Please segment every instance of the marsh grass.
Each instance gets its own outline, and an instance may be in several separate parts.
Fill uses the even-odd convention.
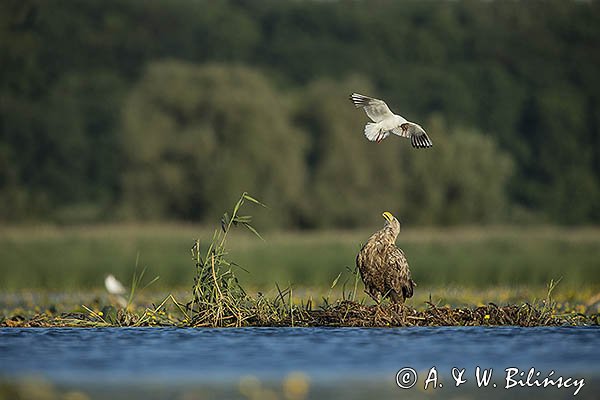
[[[0,315],[0,326],[15,327],[44,327],[63,326],[86,327],[130,326],[223,327],[260,326],[349,326],[374,327],[413,326],[449,326],[510,325],[527,326],[600,325],[599,311],[586,313],[586,309],[573,309],[566,303],[557,303],[552,295],[560,281],[551,280],[541,300],[502,305],[492,302],[470,306],[451,307],[438,295],[435,303],[430,292],[424,308],[416,309],[409,305],[396,305],[386,302],[371,304],[360,292],[361,285],[358,269],[347,267],[335,276],[319,304],[315,304],[312,296],[299,297],[292,284],[282,288],[275,282],[275,288],[266,294],[259,292],[253,297],[240,283],[235,272],[243,271],[242,267],[231,260],[228,248],[228,240],[233,229],[241,225],[262,241],[261,234],[251,225],[252,216],[240,214],[246,203],[263,206],[261,202],[244,192],[231,211],[223,215],[219,229],[215,230],[211,239],[203,246],[201,240],[197,239],[191,249],[194,274],[190,300],[186,303],[179,301],[174,294],[168,293],[158,302],[143,306],[134,306],[134,300],[144,288],[157,281],[158,277],[143,285],[146,268],[137,273],[137,260],[126,308],[120,308],[109,304],[102,306],[99,301],[71,312],[64,312],[48,309],[43,312],[16,312]],[[500,299],[508,294],[493,293],[494,297]],[[444,288],[447,297],[452,291]]]
[[[160,276],[156,276],[147,283],[143,284],[144,277],[148,267],[146,266],[143,267],[140,272],[138,272],[139,258],[139,254],[138,252],[132,278],[130,287],[130,291],[127,299],[125,309],[130,309],[139,291],[147,288],[159,280]]]
[[[474,306],[441,305],[446,301],[463,302],[473,299],[476,304],[483,298],[507,299],[519,295],[503,289],[489,290],[477,293],[460,290],[466,297],[455,298],[454,289],[443,294],[443,289],[434,289],[436,301],[424,299],[423,293],[404,306],[397,306],[384,302],[380,304],[369,304],[365,297],[358,293],[357,275],[354,270],[348,270],[339,274],[323,296],[321,304],[315,304],[311,296],[295,297],[293,287],[281,288],[277,285],[267,295],[260,292],[254,297],[246,294],[236,299],[226,299],[216,296],[214,300],[226,301],[237,306],[232,317],[228,317],[225,306],[217,304],[204,304],[204,312],[196,313],[192,319],[190,309],[179,303],[172,294],[164,295],[162,301],[128,310],[94,304],[75,312],[61,313],[47,309],[43,312],[31,313],[13,312],[6,316],[0,316],[0,326],[19,327],[59,327],[158,326],[181,327],[286,326],[308,327],[315,326],[387,327],[406,326],[549,326],[600,325],[600,309],[555,300],[554,294],[559,282],[551,281],[540,299],[531,301],[522,300],[516,304],[491,302]],[[140,304],[147,299],[139,299]],[[221,321],[215,318],[222,316]]]
[[[369,305],[369,304],[340,299],[327,305],[322,305],[313,309],[308,301],[300,306],[290,302],[293,292],[282,293],[286,301],[280,301],[260,295],[246,307],[239,309],[238,319],[225,318],[213,324],[208,320],[186,320],[182,315],[186,313],[161,303],[157,306],[141,307],[133,311],[117,310],[114,317],[107,316],[106,312],[98,311],[88,308],[85,312],[51,313],[44,312],[26,316],[19,314],[0,316],[0,327],[152,327],[156,326],[171,327],[205,327],[280,326],[307,327],[325,326],[340,327],[396,327],[419,326],[583,326],[600,325],[600,314],[585,313],[572,310],[563,312],[546,304],[523,302],[519,304],[498,305],[492,302],[485,305],[460,307],[442,306],[427,302],[424,309],[415,309],[409,305],[397,306],[387,303]],[[173,299],[168,299],[170,303],[174,304]]]
[[[408,256],[414,278],[421,287],[459,287],[476,289],[522,285],[529,287],[542,287],[552,279],[563,277],[560,290],[600,292],[600,228],[521,227],[431,228],[409,226],[398,238],[398,243]],[[160,224],[156,225],[124,225],[81,227],[0,227],[0,290],[4,292],[24,289],[73,291],[97,288],[109,272],[122,281],[127,281],[139,251],[141,265],[147,265],[154,275],[160,275],[160,279],[151,288],[165,291],[190,287],[195,271],[190,265],[189,250],[195,237],[202,237],[204,245],[212,238],[213,230],[205,226]],[[319,231],[288,232],[260,231],[266,241],[256,240],[255,235],[243,228],[228,238],[229,259],[244,267],[249,273],[235,269],[236,275],[244,288],[268,291],[273,287],[273,282],[293,283],[296,288],[316,288],[326,291],[334,278],[348,267],[353,268],[359,244],[368,238],[373,230],[323,232]]]
[[[226,211],[221,220],[221,229],[216,229],[203,255],[202,251],[201,242],[198,238],[191,250],[192,256],[195,263],[195,272],[192,290],[192,300],[185,306],[189,313],[189,321],[192,326],[240,326],[248,319],[251,314],[252,303],[236,277],[234,267],[240,267],[227,258],[228,253],[226,246],[228,236],[233,227],[240,225],[245,227],[257,236],[262,239],[261,235],[251,226],[252,217],[247,215],[241,215],[240,212],[245,203],[250,202],[261,206],[265,205],[244,192],[233,208],[230,216]]]
[[[156,326],[179,327],[204,326],[341,326],[370,327],[419,326],[494,326],[507,325],[530,326],[549,326],[600,325],[600,307],[593,305],[586,306],[582,298],[574,299],[561,293],[561,300],[554,298],[559,283],[552,281],[545,290],[527,291],[499,288],[476,291],[465,289],[424,288],[403,307],[394,306],[386,302],[374,304],[361,292],[354,291],[356,276],[352,271],[345,271],[328,290],[319,295],[306,290],[295,290],[291,287],[281,288],[276,285],[274,289],[264,294],[260,292],[255,296],[246,295],[244,305],[238,309],[239,319],[235,322],[229,317],[215,323],[210,320],[190,319],[190,312],[175,297],[184,298],[190,292],[163,295],[140,293],[136,303],[141,305],[128,310],[117,309],[100,301],[87,302],[88,307],[77,307],[79,297],[72,299],[70,304],[51,304],[44,308],[39,298],[28,298],[27,304],[0,311],[0,326],[19,327],[61,327]],[[527,300],[534,293],[539,300]],[[151,302],[156,296],[163,300],[156,302]],[[312,298],[321,298],[322,302],[314,302]],[[77,308],[69,313],[61,310]],[[482,304],[485,299],[497,300]],[[94,298],[99,294],[87,293]],[[355,286],[362,291],[362,285]],[[343,290],[345,282],[348,289]]]
[[[201,242],[198,238],[191,250],[193,260],[195,264],[195,272],[192,290],[192,299],[185,306],[185,320],[190,326],[233,327],[248,325],[268,325],[279,324],[286,319],[293,326],[297,306],[293,304],[293,290],[292,286],[282,289],[276,284],[277,294],[274,299],[259,294],[255,297],[249,296],[238,280],[235,269],[243,271],[243,267],[228,259],[227,240],[233,228],[241,225],[261,240],[264,240],[259,233],[252,225],[252,216],[239,214],[246,203],[250,203],[264,207],[265,205],[247,193],[243,193],[232,209],[231,214],[225,213],[221,219],[221,227],[213,232],[212,240],[206,245],[206,249],[203,253]]]

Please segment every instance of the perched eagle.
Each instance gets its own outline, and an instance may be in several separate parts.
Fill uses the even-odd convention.
[[[352,93],[349,98],[357,108],[364,108],[367,115],[373,122],[368,122],[365,127],[364,133],[368,140],[379,142],[388,137],[392,133],[399,136],[411,139],[412,146],[416,148],[428,148],[432,146],[432,142],[425,131],[421,126],[393,113],[384,101],[366,96],[356,93]]]
[[[400,230],[400,222],[389,212],[385,212],[381,215],[387,220],[383,228],[371,236],[357,255],[356,264],[359,270],[367,292],[378,303],[382,297],[389,297],[393,303],[403,303],[405,299],[413,296],[413,287],[417,285],[411,278],[408,262],[403,251],[396,246],[395,242]]]

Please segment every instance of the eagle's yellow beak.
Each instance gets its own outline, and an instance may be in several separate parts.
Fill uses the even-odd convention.
[[[389,212],[387,211],[382,213],[383,218],[387,220],[388,222],[392,222],[394,218],[394,216]]]

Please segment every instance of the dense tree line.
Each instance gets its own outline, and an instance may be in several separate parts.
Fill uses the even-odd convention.
[[[1,0],[0,11],[0,221],[36,219],[71,222],[129,218],[203,220],[217,216],[243,189],[254,193],[274,208],[266,214],[272,225],[310,227],[364,225],[385,207],[416,223],[446,224],[509,221],[576,223],[600,222],[600,6],[595,2],[319,2],[148,0],[65,1]],[[430,151],[414,151],[407,142],[394,137],[379,145],[366,142],[361,133],[366,117],[345,99],[352,90],[384,97],[395,111],[424,124],[435,144]]]

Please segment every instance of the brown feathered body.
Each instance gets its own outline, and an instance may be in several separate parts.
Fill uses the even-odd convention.
[[[396,246],[395,242],[400,230],[400,223],[390,214],[391,219],[387,221],[383,229],[373,234],[359,252],[356,260],[366,291],[374,300],[379,302],[382,297],[389,297],[393,303],[403,303],[406,298],[412,297],[415,284],[411,277],[409,266],[403,251]]]

